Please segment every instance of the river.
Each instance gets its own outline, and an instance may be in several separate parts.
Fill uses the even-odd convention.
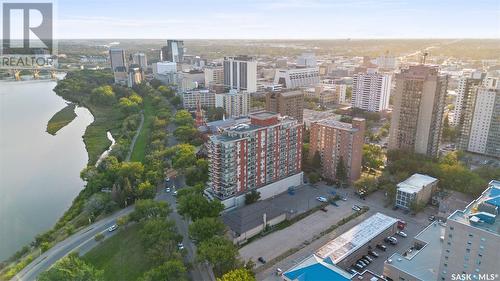
[[[37,234],[50,229],[69,206],[84,185],[79,176],[80,171],[85,167],[88,157],[82,137],[87,126],[93,121],[93,117],[87,109],[78,106],[75,110],[77,117],[53,136],[46,132],[46,126],[49,119],[66,105],[66,101],[52,92],[57,82],[46,80],[44,81],[0,81],[0,261],[8,257],[32,240]]]

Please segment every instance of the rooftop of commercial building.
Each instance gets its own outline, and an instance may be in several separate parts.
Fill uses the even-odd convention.
[[[299,90],[295,90],[297,91],[292,91],[280,92],[281,96],[286,97],[302,96],[303,94],[303,92]]]
[[[351,132],[356,132],[360,129],[356,128],[353,128],[352,124],[339,121],[333,118],[328,118],[326,119],[321,120],[314,122],[321,125],[334,128]]]
[[[256,112],[249,114],[249,117],[254,118],[263,119],[267,119],[273,117],[279,117],[279,114],[277,113],[272,112],[268,111],[258,111],[260,112]]]
[[[496,220],[499,214],[500,208],[500,181],[492,180],[489,184],[487,189],[482,193],[480,197],[473,201],[463,210],[458,210],[451,214],[448,220],[452,220],[473,227],[489,232],[500,235],[500,221]]]
[[[352,275],[346,272],[340,268],[336,266],[323,261],[321,258],[315,255],[311,255],[300,263],[284,273],[284,276],[291,280],[304,281],[330,280],[341,281],[350,281],[352,276]]]
[[[394,253],[385,263],[390,265],[420,280],[437,280],[442,248],[442,243],[441,239],[445,232],[445,226],[437,221],[435,221],[415,236],[414,243],[407,251],[402,254],[398,253]]]
[[[316,255],[326,260],[329,259],[334,264],[336,264],[367,243],[385,230],[397,223],[397,219],[388,216],[381,213],[377,213],[352,228],[338,237],[326,244],[317,251],[316,250]]]
[[[277,208],[273,206],[272,202],[264,200],[250,205],[245,206],[223,214],[222,219],[225,224],[231,228],[231,230],[239,234],[241,234],[258,226],[263,224],[263,219],[264,213],[268,221],[273,219],[285,213],[285,211],[281,209]]]
[[[437,181],[439,181],[437,179],[430,176],[416,173],[404,181],[399,183],[397,186],[398,190],[402,191],[406,193],[417,193],[424,187]]]

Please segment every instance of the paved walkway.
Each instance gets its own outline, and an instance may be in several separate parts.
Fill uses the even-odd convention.
[[[125,161],[130,161],[131,156],[137,139],[142,129],[144,122],[144,114],[142,110],[141,112],[141,120],[138,128],[135,135],[134,136],[130,145],[130,147],[126,158]]]

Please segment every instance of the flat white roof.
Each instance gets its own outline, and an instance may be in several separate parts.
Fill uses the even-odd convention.
[[[398,189],[399,190],[406,193],[415,193],[419,192],[422,188],[428,185],[437,181],[439,181],[437,179],[430,176],[416,173],[417,174],[414,174],[410,177],[397,185]]]
[[[390,227],[397,223],[397,219],[388,216],[381,213],[377,213],[362,222],[320,248],[315,254],[322,259],[330,258],[334,264],[336,264],[371,240]]]

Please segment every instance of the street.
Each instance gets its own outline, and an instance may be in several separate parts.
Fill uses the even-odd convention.
[[[119,217],[126,215],[132,212],[134,208],[132,205],[90,225],[67,238],[50,249],[34,260],[10,280],[14,281],[18,280],[29,281],[35,280],[39,274],[48,269],[56,262],[60,259],[72,252],[81,249],[87,251],[99,243],[95,242],[94,236],[99,233],[102,233],[109,236],[115,233],[108,233],[107,229],[114,224]]]

